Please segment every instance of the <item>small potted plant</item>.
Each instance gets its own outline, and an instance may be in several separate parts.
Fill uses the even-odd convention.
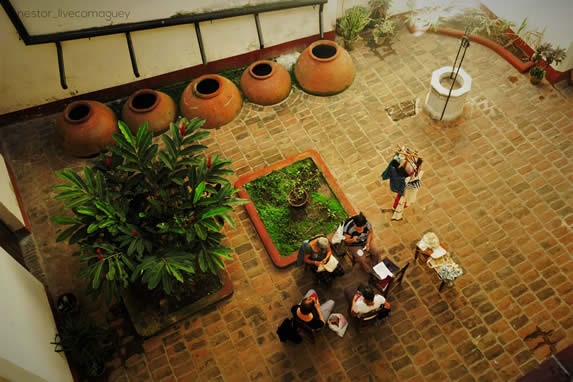
[[[347,50],[352,50],[356,42],[360,37],[360,33],[370,22],[369,11],[367,8],[360,6],[354,6],[346,11],[344,16],[337,20],[337,30],[344,40],[344,45]]]
[[[372,31],[373,40],[376,45],[382,45],[391,41],[395,34],[395,30],[397,25],[397,21],[389,18],[385,18],[375,25]]]
[[[302,186],[298,184],[295,184],[290,191],[288,195],[288,201],[289,205],[295,208],[299,208],[304,207],[308,203],[309,199],[309,194],[307,190]]]
[[[392,3],[392,0],[368,0],[368,4],[370,7],[370,17],[372,22],[370,26],[373,27],[381,21],[387,18],[387,13]]]
[[[101,376],[105,371],[105,360],[112,350],[110,346],[106,346],[106,340],[109,336],[107,331],[97,326],[88,316],[83,315],[78,317],[66,316],[55,339],[51,344],[55,345],[54,351],[59,352],[65,352],[73,362],[79,366],[88,376]]]
[[[530,59],[536,64],[530,71],[530,82],[533,84],[539,84],[544,77],[547,69],[552,63],[557,65],[565,59],[566,55],[565,50],[559,47],[553,47],[551,43],[541,43],[535,50]]]

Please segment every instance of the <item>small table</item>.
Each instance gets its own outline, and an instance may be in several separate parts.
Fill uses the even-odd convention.
[[[415,252],[415,260],[416,262],[420,254],[428,257],[426,264],[437,273],[438,277],[441,281],[439,288],[440,293],[445,285],[452,286],[456,278],[463,274],[461,269],[458,264],[454,262],[445,248],[441,243],[436,247],[432,248],[422,239],[417,244]]]

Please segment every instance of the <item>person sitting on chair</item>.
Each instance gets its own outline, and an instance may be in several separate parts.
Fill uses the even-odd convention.
[[[303,243],[299,251],[303,254],[303,259],[304,263],[309,264],[313,273],[315,273],[319,282],[323,282],[329,285],[335,277],[342,276],[344,272],[341,265],[338,263],[332,268],[328,261],[338,262],[335,258],[331,259],[332,255],[333,255],[330,241],[325,236],[321,235],[311,239],[307,242]]]
[[[380,309],[382,306],[389,310],[390,305],[382,295],[374,293],[373,289],[369,286],[364,286],[357,289],[351,288],[347,288],[344,290],[345,296],[350,306],[350,314],[355,317],[359,317],[371,312]]]
[[[324,326],[334,307],[334,300],[328,300],[321,306],[317,293],[311,288],[305,295],[300,304],[291,307],[291,311],[296,320],[301,321],[307,325],[310,329],[320,329]]]
[[[351,217],[345,221],[343,225],[344,239],[345,246],[347,247],[353,256],[354,262],[358,262],[365,272],[370,273],[372,266],[378,264],[380,256],[379,252],[372,243],[373,235],[373,230],[370,224],[361,212],[358,215]],[[370,254],[371,260],[371,264],[366,258],[366,254]]]

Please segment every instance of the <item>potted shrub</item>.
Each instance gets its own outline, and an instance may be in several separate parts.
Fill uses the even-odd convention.
[[[553,47],[551,43],[543,43],[538,45],[531,57],[531,59],[536,65],[530,71],[530,80],[532,84],[539,84],[544,77],[547,69],[552,63],[557,65],[565,59],[566,55],[565,50],[559,47]]]
[[[395,30],[397,25],[397,21],[389,18],[384,18],[380,22],[376,24],[372,30],[372,34],[374,43],[378,45],[382,45],[386,43],[390,43],[395,34]]]
[[[337,20],[337,30],[344,40],[345,49],[352,50],[356,41],[360,38],[360,33],[370,22],[369,11],[367,8],[360,6],[354,6],[346,11],[344,16]]]
[[[534,66],[530,69],[529,73],[530,77],[530,82],[535,85],[539,84],[543,79],[545,76],[545,70],[543,69],[539,66]]]
[[[309,199],[309,193],[304,187],[299,185],[295,185],[290,191],[288,195],[288,202],[291,206],[295,208],[299,208],[303,207],[308,203]]]
[[[85,316],[73,317],[67,316],[64,320],[54,340],[51,344],[55,345],[54,351],[59,352],[65,352],[71,361],[79,366],[87,376],[101,376],[105,371],[105,360],[111,356],[113,352],[113,347],[106,343],[109,336],[107,331],[96,325],[89,317]]]
[[[232,258],[230,249],[222,244],[224,236],[222,232],[225,222],[233,224],[230,214],[235,206],[244,202],[234,196],[236,191],[225,177],[234,172],[227,167],[231,162],[216,155],[201,155],[206,147],[198,142],[210,134],[200,129],[205,121],[197,119],[189,120],[182,118],[177,125],[170,123],[170,134],[162,134],[163,148],[152,142],[153,133],[143,124],[135,136],[121,120],[119,126],[120,133],[114,135],[118,145],[109,147],[110,152],[99,157],[93,165],[84,167],[82,177],[70,168],[56,173],[65,183],[54,187],[59,193],[54,197],[65,202],[65,208],[72,212],[72,216],[55,216],[53,221],[70,226],[58,235],[57,240],[79,245],[76,254],[85,267],[79,273],[88,281],[90,291],[103,294],[107,301],[120,296],[126,288],[157,292],[161,295],[178,297],[206,275],[217,277],[218,271],[224,268],[223,260]]]
[[[382,20],[387,19],[387,13],[392,3],[392,0],[369,0],[368,5],[369,3],[370,9],[370,16],[369,16],[374,23],[378,23]]]

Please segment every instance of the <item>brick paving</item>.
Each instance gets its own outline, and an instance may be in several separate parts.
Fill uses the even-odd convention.
[[[300,345],[280,343],[274,332],[291,307],[313,283],[313,277],[295,266],[282,270],[274,268],[243,208],[236,210],[237,227],[228,231],[228,244],[235,249],[235,260],[227,265],[236,291],[229,299],[143,342],[142,352],[111,362],[109,381],[289,381],[294,380],[351,381],[509,381],[533,369],[554,350],[559,351],[573,342],[573,242],[572,177],[573,92],[571,87],[531,86],[527,79],[489,49],[472,43],[463,65],[474,81],[463,116],[455,122],[441,123],[431,120],[421,109],[433,69],[451,64],[459,45],[456,39],[432,34],[415,36],[402,31],[392,51],[374,52],[363,46],[351,53],[358,69],[354,84],[341,95],[321,99],[295,90],[285,103],[271,108],[245,104],[238,119],[213,133],[206,141],[210,151],[232,159],[237,177],[307,149],[317,149],[355,208],[364,212],[374,226],[376,243],[399,265],[413,260],[413,246],[425,230],[434,230],[466,271],[453,288],[438,292],[438,277],[422,263],[410,265],[401,288],[390,293],[393,315],[384,325],[364,327],[359,334],[352,326],[343,339],[324,329],[314,345],[307,341]],[[66,157],[56,145],[53,116],[0,128],[1,149],[14,169],[33,228],[33,242],[41,256],[27,254],[53,295],[82,287],[76,273],[79,265],[67,247],[54,242],[57,229],[49,220],[49,216],[61,213],[61,204],[53,201],[50,187],[58,181],[53,171],[67,167],[79,168],[87,162]],[[379,176],[397,144],[406,144],[418,150],[425,160],[424,182],[417,203],[406,210],[403,222],[390,222],[393,194]],[[335,312],[346,312],[342,290],[365,279],[358,266],[326,290],[318,288],[320,297],[336,299]],[[417,98],[418,108],[415,116],[393,121],[385,109]]]

